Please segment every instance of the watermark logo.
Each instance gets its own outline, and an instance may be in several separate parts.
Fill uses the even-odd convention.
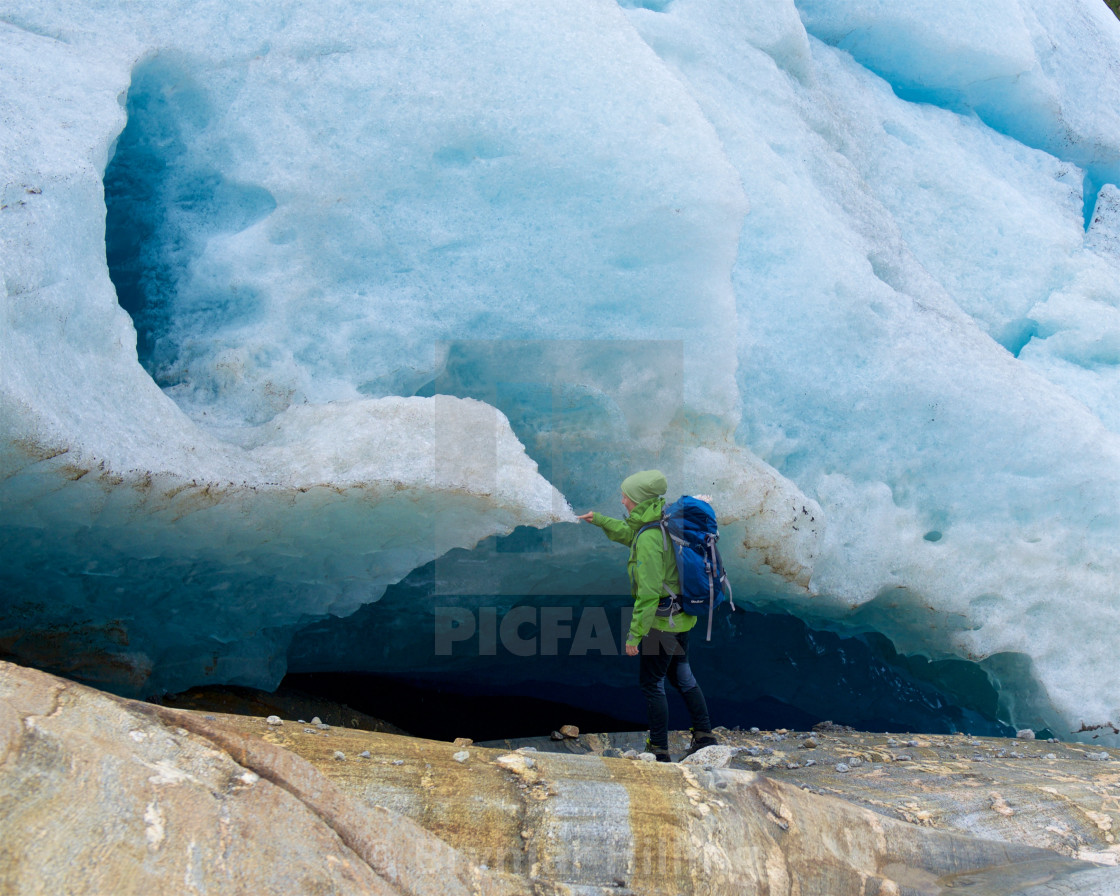
[[[477,607],[445,606],[435,608],[434,651],[436,656],[468,655],[496,656],[499,648],[516,657],[553,656],[620,655],[623,633],[628,631],[633,610],[631,605],[613,611],[601,606],[576,608],[569,606],[518,606],[501,613],[497,607]],[[612,615],[618,624],[612,627]]]

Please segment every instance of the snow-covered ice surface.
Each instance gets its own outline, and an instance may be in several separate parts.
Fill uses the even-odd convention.
[[[691,0],[349,4],[0,0],[0,268],[5,286],[0,337],[1,644],[11,654],[142,693],[208,681],[275,684],[293,631],[316,616],[346,614],[433,557],[521,526],[547,527],[591,506],[613,513],[622,476],[658,464],[675,490],[713,493],[724,523],[723,549],[742,599],[887,633],[902,650],[980,660],[1001,682],[1005,713],[1020,726],[1120,725],[1120,669],[1111,661],[1120,555],[1120,24],[1100,0],[1006,0],[988,5],[860,0]],[[558,525],[549,553],[533,555],[533,594],[579,593],[620,558],[592,532]],[[518,579],[494,566],[494,593]]]

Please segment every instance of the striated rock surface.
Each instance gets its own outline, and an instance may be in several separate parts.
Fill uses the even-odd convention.
[[[222,894],[425,894],[512,894],[524,892],[519,882],[480,870],[458,852],[405,817],[352,799],[294,753],[214,725],[203,715],[123,700],[35,671],[0,663],[0,893],[27,895],[149,896],[162,892]]]
[[[1014,781],[997,775],[1015,763],[948,758],[935,740],[920,737],[909,761],[888,756],[887,736],[816,732],[811,746],[791,733],[727,734],[725,744],[668,766],[601,755],[626,739],[602,735],[552,741],[558,751],[437,742],[287,719],[239,716],[159,707],[117,698],[40,673],[0,662],[0,892],[21,894],[252,893],[703,894],[1035,894],[1120,892],[1120,871],[1099,861],[1110,850],[1116,786],[1104,777],[1113,759],[1019,759],[1024,774]],[[1100,818],[1097,839],[1047,841],[1040,815],[1021,812],[1025,793],[1054,791],[1055,826],[1079,813]],[[965,821],[979,798],[993,819],[983,833]],[[1075,750],[1058,744],[1030,743],[1031,751]],[[860,760],[845,773],[835,770],[835,757]],[[1048,763],[1066,773],[1034,777]],[[760,770],[733,767],[756,760]]]

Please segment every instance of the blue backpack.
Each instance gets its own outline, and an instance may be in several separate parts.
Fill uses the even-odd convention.
[[[734,608],[730,584],[726,576],[717,544],[719,537],[717,523],[713,509],[706,501],[690,496],[684,496],[664,508],[661,520],[643,525],[634,536],[634,545],[644,531],[655,528],[661,529],[664,550],[672,543],[675,556],[681,592],[662,599],[657,612],[661,616],[671,616],[679,610],[694,616],[708,615],[706,640],[711,640],[712,624],[715,608],[727,599]]]

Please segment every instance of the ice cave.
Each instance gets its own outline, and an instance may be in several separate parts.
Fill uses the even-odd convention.
[[[675,494],[711,494],[738,610],[722,612],[693,660],[721,725],[791,727],[828,719],[870,730],[1037,732],[1116,744],[1120,722],[1120,278],[1120,21],[1101,0],[960,2],[865,0],[595,0],[271,3],[6,0],[0,5],[0,271],[0,656],[131,696],[154,697],[206,685],[318,688],[400,719],[420,735],[465,705],[488,736],[575,717],[640,728],[634,669],[617,650],[628,600],[624,552],[574,520],[586,509],[619,514],[619,482],[635,469],[661,468]]]

